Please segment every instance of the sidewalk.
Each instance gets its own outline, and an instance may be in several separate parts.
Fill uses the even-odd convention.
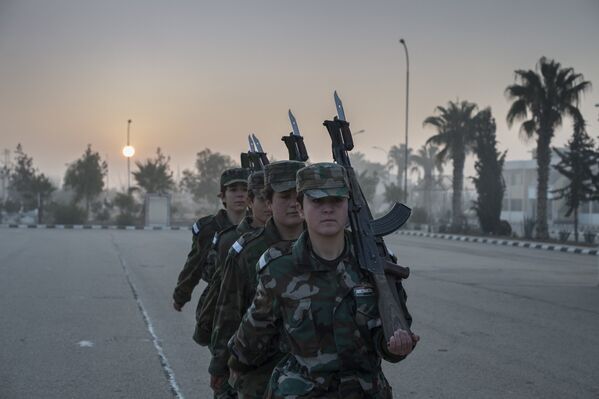
[[[542,250],[555,251],[595,256],[599,255],[599,247],[583,247],[571,245],[553,244],[530,241],[512,240],[500,238],[496,238],[475,236],[469,236],[449,234],[433,233],[411,230],[400,230],[395,234],[403,235],[425,237],[445,239],[450,240],[472,242],[490,244],[536,249]]]

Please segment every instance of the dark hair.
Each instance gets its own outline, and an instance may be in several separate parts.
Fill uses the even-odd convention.
[[[267,184],[262,191],[262,194],[265,199],[271,202],[274,195],[274,191],[271,185],[269,184]]]
[[[303,205],[304,193],[302,190],[302,192],[298,192],[297,195],[296,199],[302,209],[303,209]]]

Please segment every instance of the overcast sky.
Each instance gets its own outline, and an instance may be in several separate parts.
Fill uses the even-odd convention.
[[[595,138],[599,133],[598,111],[599,95],[599,0],[557,0],[356,1],[340,0],[298,1],[162,1],[0,0],[0,148],[14,149],[19,141],[40,169],[56,179],[64,175],[65,165],[80,156],[88,143],[109,160],[111,185],[125,184],[125,161],[120,152],[126,140],[127,119],[132,118],[131,140],[137,151],[136,160],[152,156],[158,146],[171,157],[174,170],[192,167],[197,152],[207,147],[235,157],[247,148],[245,138],[249,132],[256,133],[269,153],[282,160],[287,154],[280,137],[291,130],[286,109],[292,108],[313,161],[331,160],[330,144],[321,121],[334,116],[333,89],[339,91],[354,132],[363,128],[367,132],[356,137],[357,149],[373,160],[384,161],[386,154],[372,146],[384,148],[404,142],[406,59],[398,38],[405,37],[410,53],[410,147],[420,147],[434,131],[422,128],[422,121],[434,112],[435,107],[456,99],[474,101],[482,108],[490,106],[497,120],[500,149],[509,149],[508,159],[528,159],[534,143],[523,143],[518,136],[518,125],[509,130],[504,119],[509,105],[504,95],[505,87],[514,82],[514,69],[531,69],[543,54],[573,68],[596,86],[583,100],[581,108]],[[555,145],[564,145],[571,131],[569,124],[556,134]]]

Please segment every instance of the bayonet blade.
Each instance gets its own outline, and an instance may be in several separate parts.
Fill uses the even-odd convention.
[[[288,114],[291,125],[293,130],[293,134],[297,136],[301,136],[297,123],[297,122],[291,110],[289,108]]]
[[[264,153],[263,149],[259,140],[255,135],[256,134],[252,134],[253,140],[254,140],[257,152]]]
[[[251,152],[256,152],[255,145],[250,134],[248,134],[249,150]]]
[[[342,102],[338,95],[336,91],[334,91],[334,98],[337,111],[338,119],[344,121],[346,121],[346,119],[344,111]]]

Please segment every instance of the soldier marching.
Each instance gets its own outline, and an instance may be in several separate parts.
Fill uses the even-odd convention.
[[[198,303],[194,341],[208,347],[212,355],[209,370],[214,398],[393,398],[392,390],[382,371],[382,359],[396,364],[411,353],[420,338],[410,330],[411,321],[401,280],[407,276],[400,267],[391,264],[392,258],[380,237],[376,239],[385,267],[385,287],[394,287],[393,296],[383,306],[380,278],[359,253],[363,248],[356,229],[347,230],[348,217],[361,191],[344,166],[339,164],[339,152],[335,152],[335,139],[332,135],[336,163],[320,163],[309,165],[297,160],[269,163],[258,141],[253,143],[262,160],[250,176],[247,167],[223,171],[220,194],[225,208],[213,216],[199,219],[194,225],[192,247],[174,293],[174,306],[177,311],[191,298],[191,292],[201,277],[209,283]],[[293,156],[298,142],[293,133],[284,139],[292,159],[308,159],[301,139],[303,156]],[[386,313],[390,306],[402,316],[397,320]],[[347,128],[341,141],[352,139]],[[294,132],[299,133],[293,118]]]

